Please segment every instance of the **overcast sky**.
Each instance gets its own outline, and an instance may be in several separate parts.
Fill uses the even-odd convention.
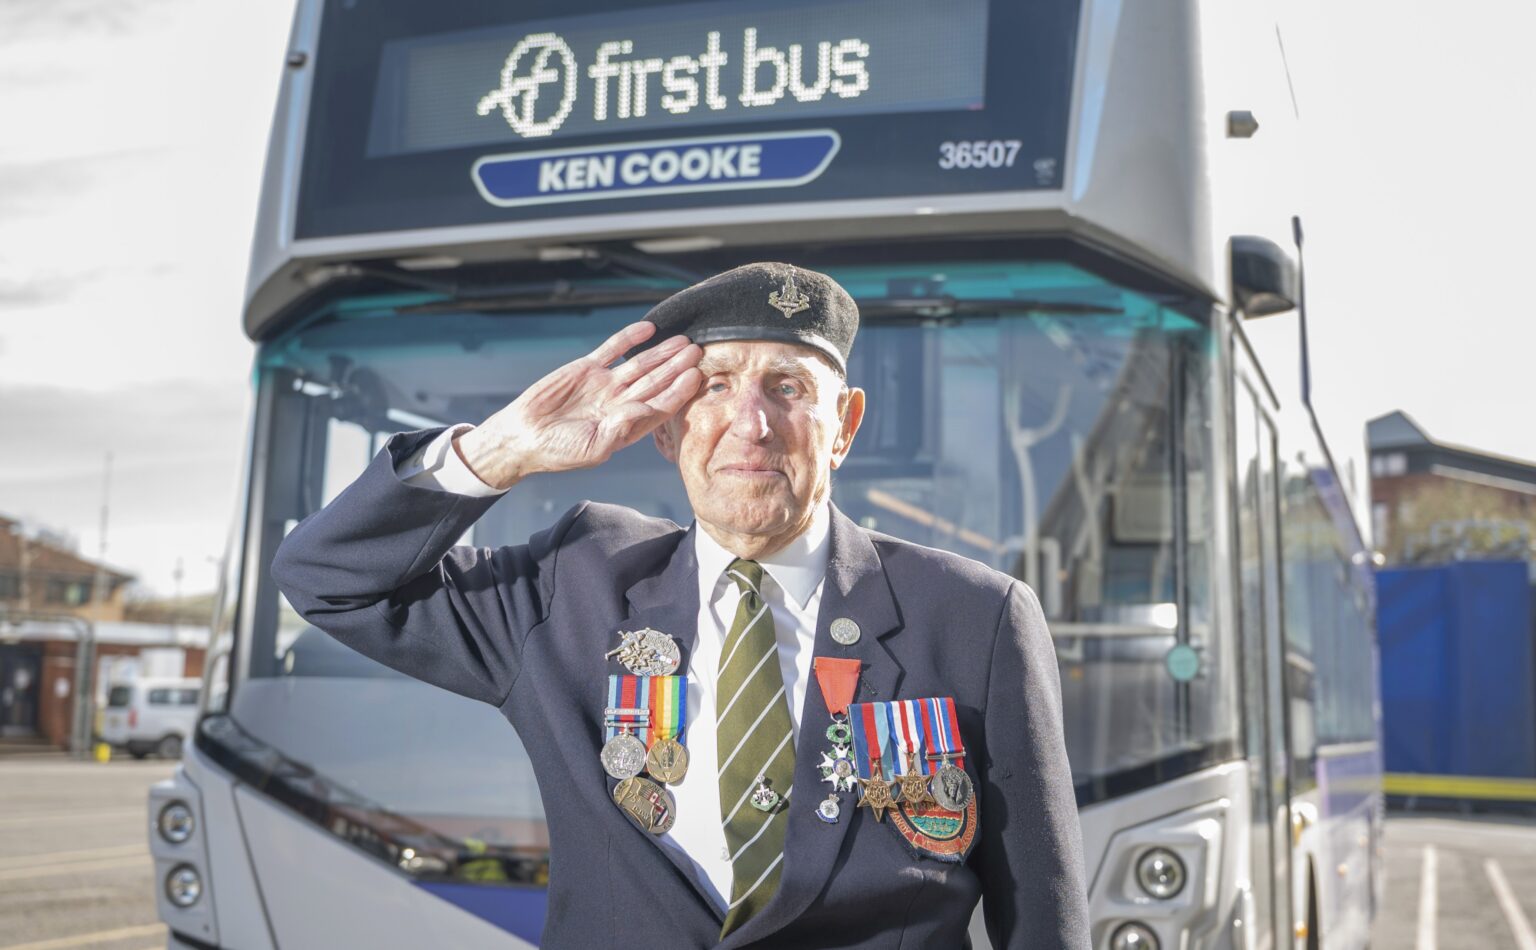
[[[169,593],[177,557],[185,559],[185,591],[211,588],[231,518],[246,420],[251,349],[238,326],[260,168],[292,10],[286,0],[0,0],[0,446],[0,511],[73,533],[87,555],[98,551],[104,453],[113,453],[108,560]],[[1311,194],[1307,233],[1316,403],[1336,455],[1355,462],[1362,482],[1364,420],[1400,407],[1440,439],[1536,460],[1536,426],[1525,418],[1536,340],[1523,280],[1533,271],[1536,153],[1528,120],[1536,69],[1525,45],[1536,30],[1536,11],[1528,4],[1310,0],[1289,4],[1285,38],[1310,151],[1305,171]]]

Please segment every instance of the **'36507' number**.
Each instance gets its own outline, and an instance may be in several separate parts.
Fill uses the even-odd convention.
[[[975,140],[971,141],[946,141],[940,143],[938,164],[941,169],[990,168],[1012,167],[1021,146],[1021,140]]]

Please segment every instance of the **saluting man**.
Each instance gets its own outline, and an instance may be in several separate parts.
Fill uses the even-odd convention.
[[[1087,948],[1090,942],[1079,825],[1063,738],[1057,663],[1039,602],[1026,585],[976,562],[860,528],[830,504],[830,477],[848,455],[865,413],[865,394],[844,380],[859,317],[854,301],[830,276],[776,262],[743,265],[676,293],[587,356],[555,370],[480,425],[397,434],[356,482],[290,533],[271,566],[279,586],[303,617],[354,649],[411,676],[499,707],[520,734],[540,782],[552,849],[545,947],[943,948],[968,946],[967,926],[979,896],[996,948]],[[584,501],[524,545],[480,550],[453,544],[499,497],[528,475],[591,468],[648,434],[681,474],[696,520],[688,529],[617,506]]]

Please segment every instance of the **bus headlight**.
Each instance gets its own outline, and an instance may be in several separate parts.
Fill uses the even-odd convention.
[[[1161,900],[1171,899],[1182,890],[1187,876],[1183,862],[1172,852],[1163,848],[1152,848],[1142,854],[1136,864],[1136,878],[1140,886],[1149,896]]]
[[[1114,931],[1110,943],[1111,950],[1158,950],[1159,944],[1156,936],[1150,928],[1138,922],[1129,922],[1122,925]]]
[[[157,828],[160,835],[164,840],[172,844],[182,844],[190,838],[194,830],[195,823],[193,813],[186,803],[178,800],[173,800],[162,808],[157,818]]]
[[[173,868],[167,875],[164,886],[166,895],[172,904],[180,908],[189,908],[199,900],[202,890],[200,876],[195,868],[188,864],[181,864]]]

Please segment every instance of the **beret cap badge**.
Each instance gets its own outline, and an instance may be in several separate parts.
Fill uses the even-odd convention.
[[[768,299],[769,305],[782,312],[786,319],[792,318],[793,314],[809,309],[809,297],[800,291],[794,280],[793,267],[785,272],[784,283],[779,289],[770,293]]]

